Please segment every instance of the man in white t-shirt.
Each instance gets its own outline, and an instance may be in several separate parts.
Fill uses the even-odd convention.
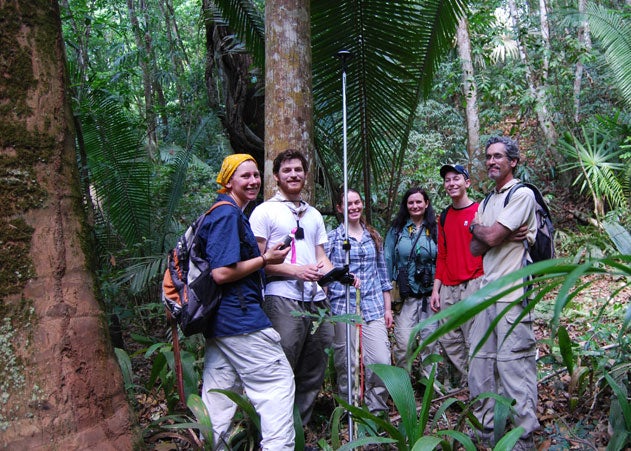
[[[270,199],[255,208],[250,218],[250,223],[261,252],[283,241],[288,235],[292,235],[291,250],[282,264],[267,265],[265,269],[267,277],[263,309],[280,335],[283,349],[294,371],[296,387],[296,403],[299,408],[303,426],[309,422],[316,397],[322,385],[328,361],[325,349],[331,345],[333,334],[332,324],[327,321],[321,323],[313,334],[313,320],[308,316],[295,315],[291,312],[300,312],[330,315],[328,302],[324,292],[317,281],[333,267],[325,254],[324,245],[327,241],[327,233],[322,216],[316,209],[306,203],[301,196],[308,169],[308,162],[300,151],[289,149],[276,156],[273,165],[273,174],[278,186],[277,193]]]
[[[495,186],[488,198],[482,203],[469,229],[472,235],[470,249],[473,256],[482,255],[484,274],[481,286],[485,286],[494,281],[521,268],[528,257],[523,240],[533,243],[536,231],[535,200],[533,192],[528,188],[516,189],[506,203],[506,198],[511,188],[519,182],[514,173],[520,158],[517,143],[508,137],[495,137],[489,139],[486,146],[486,167],[489,178],[495,182]],[[523,311],[523,306],[518,304],[511,307],[495,326],[491,335],[469,362],[468,382],[471,400],[485,392],[493,392],[514,400],[514,414],[512,420],[515,427],[523,426],[524,432],[512,450],[530,451],[535,449],[532,433],[539,428],[536,408],[538,399],[537,390],[536,342],[532,325],[532,314],[528,313],[517,323],[517,319]],[[474,317],[469,334],[470,343],[479,343],[499,313],[503,311],[523,293],[516,289]],[[482,441],[490,441],[492,445],[503,432],[494,426],[494,398],[487,398],[474,405],[474,413],[485,429],[479,434]]]

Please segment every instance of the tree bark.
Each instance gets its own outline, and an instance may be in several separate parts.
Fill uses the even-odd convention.
[[[550,41],[550,33],[548,17],[548,12],[546,0],[539,0],[539,11],[542,45],[543,49],[542,62],[542,84],[547,87],[548,80],[551,50]]]
[[[147,144],[150,158],[153,158],[154,153],[157,148],[156,123],[156,117],[154,109],[153,92],[153,78],[151,73],[149,61],[151,53],[151,38],[146,23],[144,34],[139,22],[134,0],[127,0],[127,5],[135,41],[139,54],[139,62],[142,74],[145,105],[145,116],[147,132]],[[141,2],[141,9],[145,4]]]
[[[0,385],[2,392],[0,399],[0,446],[6,449],[88,449],[111,450],[132,449],[141,443],[134,431],[134,419],[126,398],[121,373],[113,354],[102,310],[95,297],[95,284],[85,249],[90,249],[79,187],[71,113],[65,94],[65,60],[58,3],[47,1],[0,1],[0,51],[3,77],[0,77],[0,156],[2,180],[11,181],[3,191],[2,246],[2,270],[0,310],[3,321],[0,325]]]
[[[268,0],[265,4],[266,67],[265,74],[265,185],[264,195],[266,199],[273,195],[275,186],[272,171],[273,160],[280,153],[289,148],[301,150],[306,156],[310,165],[304,196],[306,200],[312,202],[314,195],[315,168],[313,127],[312,68],[310,21],[310,0]]]
[[[465,98],[465,112],[467,132],[467,151],[469,167],[469,171],[473,173],[481,173],[484,169],[484,165],[479,153],[480,149],[479,134],[479,119],[477,99],[477,84],[474,75],[474,70],[471,53],[471,44],[467,21],[464,17],[460,19],[457,30],[457,48],[462,70],[463,91]]]
[[[517,37],[517,42],[520,58],[525,67],[528,86],[531,94],[535,100],[535,108],[539,125],[545,137],[547,150],[557,164],[561,163],[561,156],[554,149],[554,145],[558,138],[555,127],[548,109],[547,90],[547,86],[544,79],[538,80],[533,67],[529,60],[526,46],[522,38],[521,27],[519,21],[519,12],[515,0],[508,0],[511,21]]]
[[[580,98],[582,82],[584,70],[584,65],[581,58],[582,55],[591,52],[591,41],[588,21],[582,20],[578,28],[578,42],[580,47],[581,53],[577,61],[575,71],[575,77],[573,89],[574,105],[574,122],[579,124],[580,118],[580,109],[581,105]],[[582,15],[584,14],[587,6],[587,0],[578,0],[578,12]]]

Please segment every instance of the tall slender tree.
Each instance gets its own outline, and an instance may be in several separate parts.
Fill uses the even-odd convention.
[[[470,37],[468,29],[468,22],[464,16],[459,21],[457,31],[457,48],[462,70],[462,86],[465,99],[465,114],[467,130],[467,153],[470,165],[476,164],[475,169],[478,170],[482,169],[482,165],[476,163],[476,154],[479,150],[479,130],[480,126],[479,119],[477,97],[477,86],[472,58]],[[470,166],[469,170],[474,169]]]
[[[138,59],[142,73],[145,106],[144,104],[145,119],[147,130],[147,146],[150,157],[157,148],[156,119],[154,104],[154,81],[153,79],[150,55],[152,54],[152,41],[149,26],[146,22],[141,24],[139,16],[145,18],[145,11],[141,10],[139,15],[134,0],[127,0],[128,11],[137,50]],[[140,6],[144,9],[146,6],[142,1]]]
[[[6,449],[133,449],[140,438],[133,434],[134,421],[126,397],[121,373],[114,357],[101,307],[95,298],[95,284],[90,262],[89,230],[82,214],[82,200],[79,191],[71,112],[66,96],[65,60],[58,3],[39,0],[34,2],[0,0],[0,57],[3,75],[0,79],[0,156],[2,179],[13,183],[5,184],[2,226],[2,276],[0,308],[3,320],[0,330],[2,345],[0,364],[2,393],[0,411],[4,429],[0,435],[0,445]]]
[[[573,89],[574,107],[574,122],[578,123],[580,119],[581,103],[581,89],[584,71],[585,67],[583,61],[582,56],[591,52],[591,38],[589,28],[589,24],[586,19],[582,18],[578,28],[578,43],[581,52],[576,64],[575,71],[575,76]],[[578,11],[580,15],[586,14],[587,0],[578,0]]]
[[[547,70],[544,63],[544,70],[541,76],[537,76],[533,63],[530,59],[527,46],[524,37],[524,33],[520,20],[521,15],[516,0],[508,0],[509,11],[513,29],[516,35],[516,40],[519,52],[520,58],[526,72],[527,83],[531,94],[535,102],[535,108],[539,125],[545,138],[547,148],[557,163],[561,163],[562,158],[559,153],[554,150],[554,145],[558,138],[555,126],[550,111],[547,92],[548,88],[547,83]],[[547,15],[544,21],[544,12],[540,11],[541,22],[545,22],[546,31],[547,29]],[[545,36],[546,32],[540,30],[541,34]],[[530,8],[527,5],[523,8]]]

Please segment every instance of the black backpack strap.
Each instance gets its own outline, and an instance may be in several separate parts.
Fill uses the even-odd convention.
[[[511,187],[505,199],[504,203],[504,207],[506,207],[513,193],[518,189],[523,187],[527,187],[533,189],[528,185],[520,182]],[[526,238],[523,241],[524,248],[524,252],[522,258],[522,267],[528,266],[528,258],[530,246]],[[525,291],[528,288],[530,287],[525,287]],[[528,280],[525,277],[524,281]]]
[[[522,187],[527,186],[526,184],[520,182],[511,187],[505,199],[504,203],[504,207],[506,207],[514,191]],[[486,195],[482,203],[482,210],[484,211],[489,200],[493,193],[493,191],[492,191]]]
[[[448,205],[441,213],[439,219],[443,235],[443,239],[445,248],[447,247],[446,236],[444,228],[448,212],[452,207],[452,205]]]
[[[492,196],[493,192],[491,190],[485,197],[482,203],[482,210],[484,211],[488,202],[489,201],[491,196]]]
[[[544,212],[545,216],[550,217],[551,213],[547,204],[541,192],[536,186],[529,183],[524,183],[523,185],[531,189],[535,196],[535,200],[538,205]]]
[[[515,191],[520,188],[523,187],[528,186],[525,184],[520,182],[511,187],[507,195],[504,202],[504,207],[506,207],[511,197],[514,192]]]
[[[445,228],[444,227],[445,223],[447,214],[448,212],[452,207],[453,206],[449,205],[441,212],[440,217],[440,221],[441,227]]]

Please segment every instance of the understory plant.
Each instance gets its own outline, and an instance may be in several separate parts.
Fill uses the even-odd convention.
[[[433,362],[429,377],[425,382],[425,388],[420,406],[417,406],[409,372],[402,368],[389,365],[377,364],[369,366],[383,381],[401,418],[393,423],[388,416],[379,416],[336,397],[340,405],[333,413],[331,445],[320,442],[321,448],[345,451],[371,445],[395,445],[397,450],[432,450],[438,447],[444,450],[454,450],[461,446],[468,451],[474,451],[476,448],[471,438],[464,432],[465,426],[482,429],[482,426],[472,413],[470,406],[481,398],[492,397],[496,400],[496,413],[501,417],[500,411],[510,412],[510,400],[491,393],[485,393],[470,403],[464,403],[453,396],[442,402],[430,420],[434,399],[434,385],[437,365]],[[358,438],[346,444],[341,443],[340,424],[344,410],[350,414],[358,426]],[[497,450],[511,449],[523,432],[523,428],[516,428],[501,438],[496,445]],[[458,420],[447,428],[438,428],[442,421],[447,421],[446,414],[449,409],[460,412]]]
[[[491,283],[457,304],[420,323],[411,333],[416,334],[430,323],[439,322],[437,329],[421,343],[416,351],[439,338],[443,334],[461,325],[472,318],[477,314],[514,291],[519,291],[519,297],[498,314],[482,341],[472,351],[477,353],[483,342],[489,337],[498,321],[512,308],[520,304],[524,306],[523,311],[515,321],[516,325],[541,302],[551,296],[554,298],[552,318],[550,322],[551,336],[559,338],[562,358],[570,373],[575,375],[574,395],[579,395],[585,387],[587,372],[577,364],[577,357],[573,354],[577,349],[569,343],[569,338],[561,326],[561,319],[566,309],[571,306],[576,299],[604,275],[617,281],[610,295],[603,299],[595,300],[601,303],[601,312],[610,304],[615,305],[615,300],[623,295],[623,291],[631,287],[631,255],[622,254],[579,262],[573,262],[563,259],[547,260],[530,265]],[[611,381],[618,385],[627,376],[629,355],[626,334],[631,316],[631,308],[627,308],[621,328],[614,324],[614,328],[619,331],[614,348],[619,349],[617,360],[612,360],[610,355],[602,354],[603,360],[589,365],[596,365],[599,379],[606,381],[613,390],[621,410],[625,410],[627,397],[622,395],[622,389],[615,388]],[[623,435],[627,433],[629,424],[625,421],[611,426]],[[612,374],[624,374],[617,382]],[[592,353],[599,346],[596,341],[596,346],[586,349]],[[524,289],[533,284],[535,289],[528,291]]]
[[[144,347],[135,352],[132,356],[139,356],[152,361],[151,373],[146,383],[146,389],[150,391],[156,388],[162,392],[165,398],[169,412],[173,412],[177,409],[180,398],[178,391],[178,384],[175,367],[176,363],[174,355],[172,342],[159,341],[151,337],[132,334],[133,339]],[[201,352],[203,348],[199,341],[203,338],[199,336],[179,337],[182,372],[183,389],[186,399],[198,392],[198,385],[201,378]]]
[[[578,173],[573,185],[580,185],[580,193],[587,192],[591,195],[594,206],[594,212],[597,218],[603,218],[607,206],[614,209],[628,206],[628,201],[625,192],[625,185],[623,178],[625,171],[625,165],[621,159],[622,150],[618,147],[616,142],[605,134],[601,133],[597,127],[590,129],[583,127],[580,135],[568,133],[559,141],[560,148],[568,160],[562,169]]]

